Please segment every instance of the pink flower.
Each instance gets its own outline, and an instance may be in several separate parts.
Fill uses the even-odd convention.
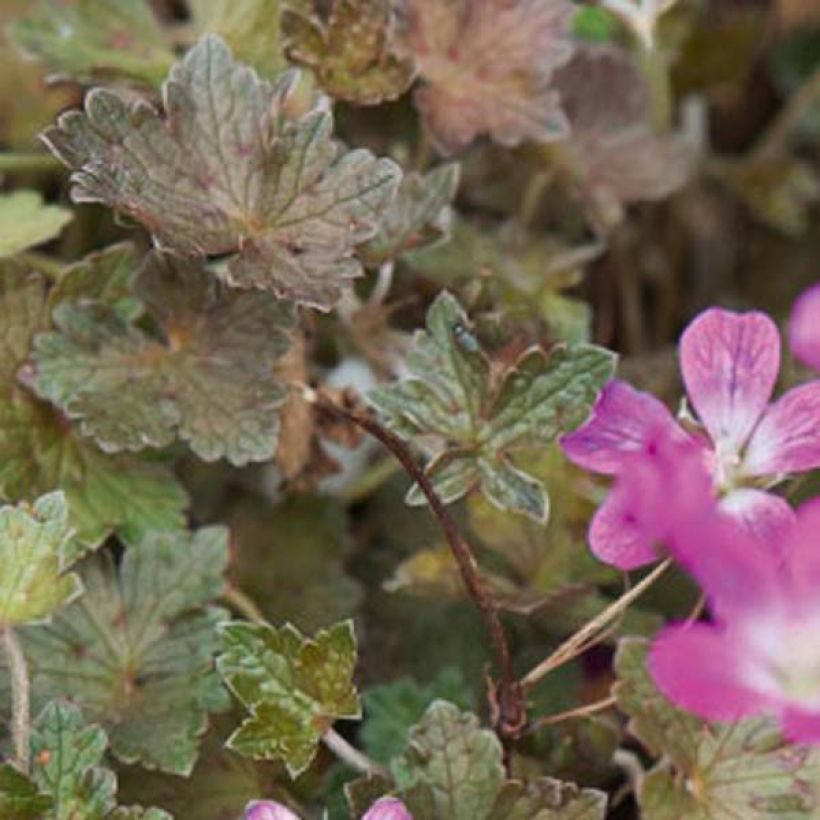
[[[794,514],[786,501],[766,490],[789,474],[820,467],[820,381],[813,381],[790,390],[773,403],[769,403],[780,366],[780,339],[776,326],[765,314],[754,312],[741,314],[712,308],[696,317],[682,335],[679,351],[681,369],[690,402],[699,417],[700,428],[696,434],[685,430],[657,398],[614,379],[600,395],[590,419],[576,431],[561,438],[566,457],[582,467],[600,473],[617,475],[632,464],[631,456],[650,453],[663,438],[673,442],[696,441],[722,508],[754,532],[766,536],[789,524]],[[634,514],[616,488],[596,513],[589,530],[590,547],[598,558],[625,570],[653,561],[657,556],[650,539],[630,521]],[[675,498],[669,494],[665,502],[670,505]]]
[[[807,290],[798,298],[793,307],[790,321],[789,338],[790,347],[795,356],[804,363],[816,370],[820,370],[820,285],[815,285]]]
[[[778,718],[787,737],[792,741],[820,744],[820,515],[820,498],[801,506],[791,524],[781,533],[777,548],[773,550],[723,512],[697,516],[676,535],[672,549],[677,559],[690,571],[708,596],[712,623],[685,623],[667,626],[654,641],[649,660],[650,671],[661,692],[675,704],[708,720],[733,721],[764,713]]]
[[[403,802],[397,798],[387,797],[382,797],[372,804],[361,820],[413,820],[413,816],[407,809]]]
[[[262,801],[253,801],[247,804],[245,811],[244,820],[300,820],[299,817],[286,807],[278,802],[264,800]]]

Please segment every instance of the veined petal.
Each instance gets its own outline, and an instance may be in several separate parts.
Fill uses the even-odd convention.
[[[721,454],[739,452],[767,405],[778,374],[780,362],[780,339],[776,325],[768,316],[759,312],[739,313],[713,308],[702,313],[692,321],[682,335],[679,351],[682,374],[690,400]]]
[[[625,457],[645,450],[652,438],[658,435],[659,429],[668,430],[670,436],[679,437],[686,436],[664,404],[651,394],[637,390],[625,382],[618,380],[611,380],[601,393],[588,420],[578,429],[562,437],[560,442],[565,455],[574,463],[588,470],[606,474],[614,474],[624,465]]]
[[[744,668],[748,661],[743,655],[743,649],[731,635],[716,627],[701,623],[672,625],[663,630],[653,643],[648,662],[650,672],[660,691],[673,703],[707,720],[734,721],[773,708],[772,700],[744,682]]]
[[[597,511],[591,522],[588,535],[589,545],[594,555],[603,562],[623,570],[631,570],[657,560],[659,556],[646,532],[634,516],[631,500],[616,487]]]
[[[789,345],[794,355],[801,361],[816,370],[820,370],[820,283],[808,289],[798,298],[793,307],[789,325]]]
[[[763,543],[782,550],[785,546],[785,541],[796,521],[796,516],[793,509],[785,499],[772,493],[750,488],[740,488],[729,493],[720,500],[719,507],[742,523],[744,527]]]
[[[791,389],[767,409],[753,433],[743,459],[742,469],[747,475],[760,476],[807,471],[820,466],[820,379]]]

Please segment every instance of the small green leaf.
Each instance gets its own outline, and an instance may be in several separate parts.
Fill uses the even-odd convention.
[[[42,820],[43,816],[52,807],[52,801],[49,796],[40,792],[34,782],[20,773],[10,763],[0,765],[0,816],[6,820]]]
[[[252,66],[264,77],[274,76],[287,67],[280,43],[280,9],[283,0],[187,0],[195,29],[202,34],[210,33],[218,35],[224,39],[239,60]]]
[[[437,167],[425,175],[414,173],[406,174],[399,187],[396,198],[388,210],[376,236],[363,246],[360,253],[365,263],[371,267],[377,267],[385,262],[398,258],[408,251],[431,246],[446,236],[449,229],[449,206],[453,199],[459,184],[460,168],[455,162]]]
[[[469,320],[457,301],[445,291],[428,310],[427,331],[418,332],[408,358],[409,380],[370,392],[369,399],[385,416],[388,425],[400,435],[423,444],[431,459],[426,469],[443,501],[452,502],[477,487],[499,508],[522,512],[541,522],[548,516],[548,499],[543,485],[511,462],[517,448],[552,442],[560,433],[570,431],[585,419],[599,391],[614,372],[615,355],[601,348],[582,344],[556,347],[548,354],[539,348],[531,348],[499,375],[492,373],[490,362],[468,329]],[[416,487],[407,495],[410,503],[423,503],[423,497]]]
[[[173,61],[173,53],[146,0],[77,0],[69,3],[58,0],[39,0],[32,16],[14,21],[9,30],[18,44],[43,61],[52,72],[86,82],[101,79],[122,77],[153,85],[158,85]]]
[[[286,397],[286,390],[271,374],[276,360],[291,346],[292,306],[269,295],[228,290],[205,271],[189,263],[154,254],[139,272],[134,288],[160,329],[159,340],[98,301],[89,306],[62,303],[53,314],[57,332],[38,336],[35,347],[35,373],[31,381],[39,394],[58,405],[69,417],[81,421],[81,431],[93,437],[108,452],[167,446],[179,434],[204,461],[224,457],[236,465],[269,458],[275,453],[279,425],[277,411]]]
[[[57,237],[64,227],[72,218],[71,211],[58,206],[44,204],[41,195],[34,191],[15,191],[7,194],[0,194],[0,257],[12,256],[19,252]]]
[[[54,700],[47,705],[38,718],[33,728],[31,740],[33,767],[33,778],[43,791],[51,795],[54,801],[53,808],[48,817],[54,820],[74,820],[81,817],[85,820],[102,820],[115,807],[116,779],[113,772],[101,766],[108,742],[104,729],[96,725],[86,725],[77,707]]]
[[[625,639],[620,643],[615,663],[618,680],[614,690],[620,709],[630,716],[629,730],[662,760],[643,780],[638,795],[643,817],[649,820],[760,820],[777,816],[793,820],[815,817],[820,809],[820,795],[814,787],[820,777],[820,758],[814,750],[784,742],[773,723],[767,720],[752,719],[732,724],[709,724],[681,711],[663,698],[654,685],[646,666],[649,643],[639,639]]]
[[[0,624],[23,624],[47,619],[53,612],[80,594],[82,586],[76,573],[66,573],[66,550],[72,534],[64,494],[57,492],[40,497],[32,506],[25,504],[0,508],[0,565],[3,569],[0,579]]]
[[[501,789],[486,820],[603,820],[606,814],[607,796],[604,792],[591,789],[581,789],[574,784],[562,782],[551,778],[544,778],[528,783],[517,781],[507,781]]]
[[[162,248],[188,255],[232,255],[219,269],[229,283],[245,288],[260,288],[328,311],[335,304],[349,280],[361,275],[361,265],[354,256],[355,246],[371,238],[396,189],[401,171],[391,160],[378,160],[367,150],[346,151],[331,138],[332,118],[322,100],[306,113],[289,115],[287,104],[294,77],[285,74],[272,85],[260,79],[254,71],[237,63],[221,39],[210,35],[202,39],[171,72],[165,87],[166,119],[142,103],[130,107],[123,97],[106,89],[95,89],[86,97],[85,112],[68,112],[43,136],[48,146],[74,171],[72,195],[76,202],[99,201],[143,223]]]
[[[75,432],[55,408],[39,400],[15,379],[28,356],[36,333],[47,328],[46,284],[42,277],[8,261],[0,267],[0,323],[5,329],[0,344],[0,498],[10,501],[34,500],[37,496],[59,488],[66,493],[72,527],[76,530],[74,546],[65,559],[70,560],[88,547],[96,547],[115,529],[128,541],[139,540],[147,531],[183,528],[187,495],[168,469],[160,464],[149,464],[129,455],[108,456]],[[120,272],[103,288],[86,280],[117,267],[123,253],[122,248],[89,258],[68,270],[49,296],[51,303],[89,298],[114,298],[120,289],[110,284],[121,276]],[[128,300],[116,298],[117,309],[123,309]]]
[[[189,773],[197,756],[198,740],[207,725],[206,712],[226,706],[225,695],[212,664],[217,642],[215,625],[226,616],[222,610],[206,606],[220,593],[227,559],[227,531],[210,527],[191,536],[184,533],[155,534],[127,550],[118,569],[107,553],[93,555],[82,564],[81,575],[86,590],[79,600],[58,614],[48,626],[21,629],[23,647],[30,666],[35,703],[43,704],[55,696],[68,698],[79,706],[87,719],[99,722],[109,734],[112,753],[120,760],[183,775]]]
[[[405,789],[417,784],[427,785],[433,793],[436,812],[435,817],[451,820],[481,820],[487,816],[496,794],[504,779],[501,745],[496,735],[490,730],[480,729],[475,715],[461,712],[457,707],[445,701],[435,701],[429,708],[418,725],[411,730],[407,749],[403,758],[393,763],[393,771],[399,785]]]
[[[362,105],[373,105],[397,98],[407,90],[416,74],[413,60],[397,55],[393,47],[394,11],[389,0],[332,0],[326,16],[319,10],[328,4],[312,0],[286,0],[282,17],[282,27],[287,54],[293,61],[311,67],[321,87],[333,97]]]
[[[310,765],[322,736],[337,718],[355,719],[360,717],[360,705],[352,679],[357,657],[356,642],[352,622],[345,621],[317,633],[313,639],[306,638],[288,623],[281,628],[238,622],[227,623],[220,626],[225,649],[218,661],[219,670],[224,680],[251,715],[228,740],[228,746],[241,754],[258,759],[283,759],[292,777],[298,776]]]

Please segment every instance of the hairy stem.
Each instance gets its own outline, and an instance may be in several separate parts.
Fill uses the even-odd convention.
[[[11,722],[14,753],[14,765],[23,775],[29,772],[30,742],[30,687],[26,660],[14,630],[10,624],[6,624],[2,630],[3,645],[8,664],[11,682],[12,712]]]
[[[787,144],[794,132],[804,119],[817,104],[820,99],[820,68],[817,68],[796,92],[792,95],[771,124],[758,141],[753,153],[756,158],[776,157],[787,149]]]
[[[254,601],[240,589],[229,582],[224,588],[222,592],[222,598],[236,611],[250,621],[256,623],[267,623],[266,619],[261,611]]]
[[[385,770],[352,745],[332,728],[325,732],[322,739],[327,748],[335,754],[343,763],[356,770],[368,775],[389,776]]]
[[[666,559],[637,584],[575,633],[546,658],[535,667],[522,679],[521,684],[525,691],[532,689],[545,675],[577,656],[594,636],[598,633],[610,622],[617,617],[658,579],[672,563],[671,559]]]
[[[613,695],[607,698],[558,713],[540,718],[532,722],[527,729],[527,733],[529,734],[542,728],[562,722],[569,719],[589,716],[608,709],[616,704],[616,699]]]
[[[519,735],[526,722],[526,704],[514,672],[511,653],[497,607],[480,576],[476,559],[454,520],[439,497],[426,474],[407,445],[400,438],[384,427],[372,416],[338,404],[311,390],[308,398],[314,402],[318,410],[355,424],[381,442],[396,458],[405,470],[421,489],[442,529],[458,566],[463,583],[482,616],[492,647],[498,668],[499,678],[495,691],[491,693],[491,700],[498,713],[493,719],[501,737],[510,738]]]

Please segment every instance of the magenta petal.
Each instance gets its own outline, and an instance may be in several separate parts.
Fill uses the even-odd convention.
[[[820,370],[820,285],[815,285],[804,292],[794,304],[789,326],[789,344],[794,355],[801,361],[816,370]]]
[[[663,630],[653,642],[648,663],[650,672],[661,693],[676,705],[705,719],[719,721],[734,721],[772,708],[770,700],[745,684],[742,678],[744,660],[735,638],[713,626],[701,623],[672,625]]]
[[[652,545],[652,541],[634,517],[629,499],[616,487],[596,513],[591,522],[588,535],[589,543],[592,552],[600,561],[623,570],[631,570],[657,560],[658,554]]]
[[[682,374],[691,402],[720,452],[739,452],[768,403],[779,371],[780,355],[780,339],[776,325],[767,315],[757,312],[741,314],[714,308],[704,312],[694,319],[683,333],[679,348]]]
[[[787,708],[781,718],[781,723],[784,733],[788,739],[794,743],[803,744],[820,745],[820,710],[812,711],[795,708]]]
[[[382,797],[372,804],[366,813],[361,820],[414,820],[412,815],[401,800],[391,797]]]
[[[767,409],[753,433],[744,457],[742,468],[747,475],[762,476],[806,471],[820,467],[820,379],[791,389]]]
[[[656,435],[659,428],[669,431],[670,435],[681,436],[685,435],[665,405],[649,393],[638,391],[623,381],[613,380],[602,390],[588,421],[575,431],[562,437],[560,443],[565,454],[572,462],[590,471],[608,474],[615,474],[623,465],[625,456],[639,452],[646,448],[650,436]]]
[[[787,538],[796,522],[795,512],[786,500],[772,493],[749,488],[742,488],[733,491],[720,500],[720,509],[740,521],[749,532],[763,543],[775,549],[783,549]]]
[[[274,801],[262,800],[249,802],[245,809],[244,820],[299,820],[298,816],[283,805]]]
[[[820,517],[820,498],[815,498],[801,505],[796,512],[796,522],[786,540],[786,548],[791,576],[791,603],[800,610],[815,613],[818,608],[818,589],[820,589]]]

